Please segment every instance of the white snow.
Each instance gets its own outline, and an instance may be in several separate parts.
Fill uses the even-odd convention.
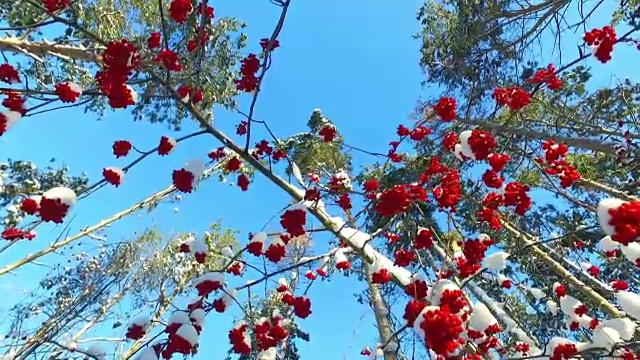
[[[136,317],[131,321],[130,325],[132,326],[136,326],[134,325],[140,326],[144,328],[148,327],[151,323],[151,318],[150,320],[149,316],[143,315],[141,315]]]
[[[535,299],[540,300],[546,297],[546,293],[542,290],[537,288],[531,287],[526,287],[526,289]]]
[[[552,300],[547,300],[546,305],[547,311],[553,315],[557,315],[559,309],[557,303]]]
[[[477,237],[477,240],[481,242],[485,242],[491,240],[491,237],[487,234],[483,233],[479,233]]]
[[[613,289],[607,284],[601,281],[601,280],[597,278],[592,276],[589,272],[584,270],[577,264],[568,258],[563,258],[563,261],[572,268],[577,271],[582,273],[583,276],[589,279],[593,282],[596,283],[603,288],[609,291],[613,291]]]
[[[635,267],[636,263],[636,259],[640,259],[640,244],[636,242],[632,242],[627,245],[628,246],[620,245],[621,252]]]
[[[300,210],[307,211],[309,207],[309,206],[304,203],[299,202],[295,202],[297,203],[294,203],[289,206],[289,210]],[[297,188],[290,184],[290,185],[295,191],[301,195],[301,197],[304,197],[305,191],[301,189]]]
[[[184,324],[177,330],[176,335],[177,336],[183,339],[193,346],[197,345],[198,339],[198,333],[194,326],[190,324]]]
[[[414,322],[413,328],[420,336],[420,337],[424,339],[425,335],[425,334],[424,330],[420,327],[422,323],[423,321],[424,323],[424,316],[427,312],[437,310],[439,310],[439,306],[426,306],[418,316]]]
[[[129,85],[125,85],[130,92],[132,99],[134,103],[137,103],[139,99],[138,93]]]
[[[556,347],[563,345],[574,344],[576,343],[568,339],[561,337],[555,336],[550,340],[545,352],[547,354],[552,354]]]
[[[334,226],[334,231],[340,231],[340,234],[349,240],[349,244],[353,247],[357,249],[362,249],[365,243],[371,240],[371,236],[368,234],[352,228],[346,225],[346,222],[342,218],[338,217],[332,217],[331,220]]]
[[[446,290],[452,290],[450,291],[460,290],[459,286],[451,280],[447,279],[440,279],[433,284],[433,286],[429,287],[427,291],[427,298],[429,302],[434,305],[439,306],[443,292]]]
[[[386,269],[388,271],[389,269],[387,268],[382,260],[378,258],[372,263],[370,268],[372,273],[375,273],[381,271],[382,269]]]
[[[222,298],[226,306],[226,308],[228,308],[233,305],[235,301],[234,300],[237,293],[237,290],[235,289],[231,289],[224,294]]]
[[[77,96],[81,96],[83,92],[83,88],[78,84],[74,82],[69,82],[71,81],[67,82],[66,83],[73,92],[80,94]]]
[[[625,313],[636,320],[640,320],[640,295],[627,291],[618,291],[615,296],[618,304]]]
[[[124,180],[125,176],[125,172],[120,168],[116,167],[107,167],[103,170],[115,173],[118,177],[118,184],[121,184]]]
[[[198,181],[204,172],[206,167],[205,163],[202,160],[198,159],[194,159],[184,164],[183,169],[191,173],[194,177],[194,181]]]
[[[577,315],[575,313],[575,309],[584,304],[574,297],[567,295],[560,298],[560,308],[563,313],[568,316],[572,319],[577,319]]]
[[[186,312],[182,311],[176,311],[171,315],[167,321],[168,324],[189,324],[191,320]]]
[[[464,156],[462,152],[462,145],[460,144],[456,144],[454,148],[454,154],[458,160],[463,161],[465,160]]]
[[[66,187],[55,187],[47,191],[42,194],[42,197],[49,199],[57,199],[61,201],[61,203],[66,205],[70,208],[76,203],[77,197],[74,191]]]
[[[582,270],[589,271],[587,270],[593,266],[594,265],[588,262],[584,261],[583,262],[579,262],[581,263],[579,264]]]
[[[229,258],[233,258],[235,254],[229,246],[226,246],[221,249],[221,251],[222,255]]]
[[[268,237],[266,233],[264,232],[259,232],[255,234],[254,234],[251,240],[251,242],[259,242],[264,244]]]
[[[197,308],[192,311],[189,315],[190,320],[196,324],[197,325],[202,327],[204,324],[206,318],[206,314],[204,309],[200,308]]]
[[[234,329],[239,329],[244,326],[247,325],[246,321],[242,320],[238,321],[234,326]]]
[[[609,327],[602,327],[597,329],[593,332],[592,343],[593,347],[598,348],[604,348],[611,352],[614,346],[622,342],[623,342],[618,331]]]
[[[369,243],[372,237],[368,234],[345,225],[345,221],[339,217],[331,217],[327,216],[330,219],[332,223],[334,231],[339,232],[340,238],[345,239],[352,248],[362,251],[367,257],[373,261],[376,259],[381,259],[386,262],[393,262],[373,248]],[[411,272],[404,268],[396,266],[389,270],[395,279],[404,286],[408,285],[411,280]]]
[[[472,293],[490,309],[493,315],[499,319],[505,326],[505,331],[510,332],[519,340],[530,345],[532,355],[541,350],[536,346],[536,341],[525,332],[508,314],[502,307],[502,306],[492,298],[472,280],[468,282],[467,286],[468,286]]]
[[[612,235],[616,232],[613,226],[609,225],[609,221],[611,220],[611,216],[609,214],[609,210],[617,208],[626,202],[620,199],[612,198],[608,198],[600,201],[597,207],[597,218],[600,225],[604,231],[608,235]]]
[[[502,251],[498,251],[486,257],[484,260],[485,267],[486,267],[490,270],[498,272],[503,271],[507,265],[506,261],[509,256],[507,252]]]
[[[279,309],[278,310],[277,308],[272,311],[272,316],[271,314],[272,319],[283,319],[284,317]]]
[[[496,319],[485,304],[481,302],[478,302],[473,305],[473,311],[471,316],[469,320],[469,327],[481,332],[484,332],[488,327],[497,323]]]
[[[609,235],[607,235],[601,239],[599,243],[600,247],[603,252],[607,252],[612,251],[618,249],[620,244],[616,242],[613,241]]]
[[[276,348],[272,347],[268,349],[257,354],[257,360],[275,360],[276,358],[277,353]]]
[[[195,237],[193,234],[187,234],[184,238],[180,239],[179,242],[181,244],[187,245],[191,251],[192,246],[196,238]]]
[[[22,114],[18,112],[9,110],[5,110],[1,113],[5,116],[6,122],[6,132],[22,118]]]
[[[196,285],[205,282],[209,281],[212,282],[218,282],[222,284],[224,284],[225,280],[225,276],[224,273],[220,272],[209,272],[200,276],[195,282]]]
[[[334,260],[336,264],[345,262],[349,262],[348,258],[347,257],[343,248],[341,248],[336,251],[334,255]]]
[[[468,141],[472,134],[472,130],[468,130],[461,132],[459,135],[459,139],[461,147],[461,151],[462,155],[475,160],[475,155],[472,150],[468,142]]]
[[[351,190],[352,188],[352,183],[350,178],[348,174],[345,170],[342,169],[340,170],[334,174],[334,178],[341,180],[339,182],[342,187],[347,190]]]
[[[193,236],[193,241],[190,245],[190,249],[192,254],[206,254],[208,251],[208,247],[204,238],[201,238]]]
[[[590,329],[591,321],[594,319],[586,314],[576,318],[575,321],[577,321],[581,327],[586,329]]]
[[[299,168],[295,162],[291,162],[291,170],[294,177],[301,186],[304,186],[305,183],[302,176],[301,172]]]
[[[620,336],[624,341],[628,341],[632,339],[637,327],[636,323],[632,320],[626,317],[622,318],[607,319],[601,322],[596,329],[598,329],[601,327],[607,327],[616,330]]]

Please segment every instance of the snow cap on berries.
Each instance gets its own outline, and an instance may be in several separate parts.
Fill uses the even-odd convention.
[[[125,176],[125,172],[121,169],[116,167],[107,167],[103,169],[103,176],[106,181],[112,185],[116,187],[118,187],[123,181]]]
[[[9,110],[4,111],[0,112],[0,136],[2,135],[18,122],[22,118],[22,114],[18,112]]]
[[[40,203],[39,214],[42,220],[46,222],[50,221],[56,223],[62,223],[64,218],[75,203],[77,199],[77,197],[74,191],[66,187],[55,187],[45,192],[40,199]]]

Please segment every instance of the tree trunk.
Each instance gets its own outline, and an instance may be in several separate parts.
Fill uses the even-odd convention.
[[[370,265],[364,261],[364,268],[367,279],[368,288],[370,293],[370,303],[374,313],[380,338],[380,344],[388,345],[391,342],[395,342],[398,347],[399,343],[393,338],[394,334],[392,326],[387,316],[389,312],[387,308],[379,288],[371,282],[370,275]],[[387,346],[384,350],[384,360],[396,360],[396,349]]]

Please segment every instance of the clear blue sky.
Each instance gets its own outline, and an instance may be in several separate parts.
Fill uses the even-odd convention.
[[[282,137],[305,130],[305,125],[313,109],[319,107],[338,127],[349,143],[363,148],[385,152],[398,124],[406,121],[420,95],[431,95],[429,89],[420,89],[419,43],[411,38],[418,29],[415,13],[421,2],[416,0],[395,2],[392,6],[384,1],[348,1],[328,0],[317,2],[293,0],[280,40],[281,46],[276,50],[272,67],[268,72],[256,110],[255,118],[268,121],[277,135]],[[181,136],[168,131],[163,125],[153,125],[143,122],[134,123],[126,111],[113,112],[103,120],[97,122],[94,115],[75,110],[49,113],[26,119],[0,139],[0,157],[31,160],[44,167],[52,156],[64,160],[74,172],[86,171],[94,181],[100,178],[103,166],[124,166],[128,160],[115,160],[110,152],[113,140],[128,139],[141,149],[153,148],[161,135]],[[116,241],[155,223],[168,233],[205,230],[209,224],[221,218],[224,227],[240,230],[242,242],[247,233],[261,228],[289,199],[267,181],[258,177],[247,193],[241,193],[236,187],[211,181],[202,185],[196,193],[185,196],[176,215],[170,206],[160,207],[151,214],[141,213],[117,223],[108,230],[109,237]],[[303,359],[356,359],[363,345],[375,345],[376,333],[368,309],[357,304],[351,294],[362,290],[363,284],[336,275],[331,283],[315,284],[310,293],[313,303],[313,316],[300,322],[303,329],[311,333],[311,344],[299,343]],[[209,149],[219,146],[213,138],[199,137],[179,144],[175,152],[167,157],[152,156],[131,170],[120,188],[106,187],[77,205],[72,231],[90,225],[168,185],[172,171],[194,157],[204,157]],[[257,51],[259,39],[270,35],[279,15],[279,9],[265,0],[226,1],[214,1],[217,16],[232,15],[248,23],[249,51]],[[219,360],[228,348],[227,332],[232,323],[231,316],[212,314],[208,320],[199,357]],[[21,289],[33,289],[44,270],[40,267],[23,267],[14,277],[0,278],[0,289],[12,288],[17,300]],[[612,68],[623,78],[633,71],[624,65],[631,50],[616,50],[613,62],[605,66],[590,62],[600,70],[594,82],[598,86],[609,85]],[[34,243],[21,243],[2,256],[1,265],[34,251],[59,234],[59,228],[49,233],[43,227]],[[218,110],[216,124],[228,134],[233,134],[233,127],[242,119],[240,115]],[[367,163],[373,159],[357,157],[356,164]],[[243,95],[240,102],[246,110],[248,95]],[[46,259],[49,264],[64,258],[52,256]],[[320,241],[318,251],[325,250],[325,241]],[[196,127],[185,126],[184,135]],[[268,228],[279,230],[277,222]],[[572,41],[566,48],[575,49]]]

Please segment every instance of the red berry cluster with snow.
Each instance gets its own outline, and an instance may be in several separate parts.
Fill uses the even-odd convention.
[[[69,212],[76,202],[77,197],[74,191],[65,187],[56,187],[45,192],[40,196],[26,198],[22,201],[21,208],[26,214],[39,216],[42,221],[47,222],[62,223]]]

